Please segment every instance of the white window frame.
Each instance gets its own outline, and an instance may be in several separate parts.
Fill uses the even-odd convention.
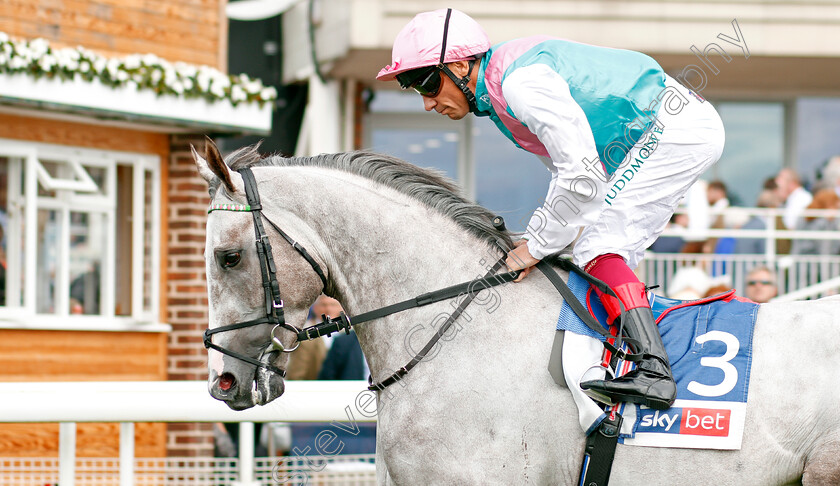
[[[21,274],[19,265],[9,265],[7,271],[7,302],[21,302],[19,292],[23,292],[22,306],[0,306],[0,328],[132,331],[165,331],[170,327],[158,322],[160,310],[161,200],[161,163],[159,155],[103,150],[16,140],[0,139],[0,156],[20,162],[10,164],[9,183],[9,221],[7,239],[8,261],[20,261],[22,248],[17,243],[23,240],[24,255],[23,268],[23,289],[20,288]],[[106,218],[106,239],[101,271],[100,315],[73,315],[69,313],[70,263],[69,247],[70,237],[69,214],[75,211],[103,213]],[[117,169],[119,165],[132,167],[132,190],[131,315],[115,316],[116,289],[115,268],[116,263]],[[60,271],[55,278],[55,313],[39,314],[36,307],[37,273],[38,212],[41,208],[58,210],[63,220],[59,232],[58,267]],[[145,242],[146,176],[151,180],[150,208],[151,214],[149,309],[144,309]],[[74,172],[75,180],[51,178],[39,160],[58,160],[68,163]],[[97,186],[81,165],[105,168],[107,172],[103,188],[105,194],[87,194],[97,190]],[[63,201],[38,196],[38,183],[47,190],[66,191]],[[24,194],[20,194],[19,184],[21,167],[25,167]],[[23,218],[23,235],[18,233]]]

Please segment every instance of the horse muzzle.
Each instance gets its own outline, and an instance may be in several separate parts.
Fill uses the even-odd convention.
[[[252,393],[254,403],[258,405],[265,405],[283,394],[285,390],[285,381],[284,377],[266,368],[257,368],[253,382],[254,386]]]
[[[245,378],[241,378],[235,373],[226,371],[220,375],[214,370],[210,370],[208,385],[209,394],[214,398],[223,402],[234,410],[243,410],[258,405],[265,405],[283,394],[285,387],[284,379],[279,375],[263,368],[258,368],[256,373]]]

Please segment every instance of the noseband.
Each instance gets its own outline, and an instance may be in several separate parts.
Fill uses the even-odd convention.
[[[274,349],[283,352],[292,352],[300,345],[299,341],[293,348],[287,349],[275,334],[278,329],[284,328],[297,334],[302,330],[285,322],[283,304],[276,275],[276,267],[273,257],[271,245],[262,221],[264,219],[309,263],[322,282],[324,290],[327,285],[326,276],[317,261],[298,243],[263,214],[256,182],[250,167],[238,170],[243,179],[248,205],[226,204],[219,204],[211,206],[207,213],[217,210],[248,212],[252,213],[256,239],[256,247],[260,265],[265,305],[265,316],[253,320],[240,322],[205,330],[203,340],[205,348],[214,349],[224,354],[278,374],[285,377],[286,371],[272,365],[212,343],[213,334],[245,328],[263,324],[274,324],[271,333],[271,344]],[[265,349],[260,357],[265,354]]]

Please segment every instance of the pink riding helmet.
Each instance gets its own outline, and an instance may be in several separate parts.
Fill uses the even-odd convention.
[[[392,54],[392,63],[379,72],[376,79],[382,81],[394,80],[396,75],[417,68],[436,65],[440,62],[445,20],[447,9],[441,9],[417,14],[399,33],[395,39]],[[490,49],[491,44],[488,36],[475,20],[462,12],[452,9],[447,36],[444,63],[448,63],[471,58],[476,55],[486,52]]]

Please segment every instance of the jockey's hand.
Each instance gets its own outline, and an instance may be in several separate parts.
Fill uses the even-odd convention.
[[[528,241],[523,239],[515,242],[515,248],[508,253],[505,263],[511,271],[522,269],[522,271],[518,277],[513,282],[519,282],[527,276],[539,261],[531,255],[526,244]]]

